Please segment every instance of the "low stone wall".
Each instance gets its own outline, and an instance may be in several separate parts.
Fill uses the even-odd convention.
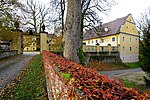
[[[131,89],[124,87],[122,83],[118,80],[114,79],[114,80],[109,79],[108,76],[104,76],[99,73],[96,71],[90,68],[85,68],[82,66],[74,62],[72,62],[62,57],[55,54],[51,53],[47,51],[42,51],[42,56],[43,62],[46,78],[47,88],[49,100],[102,100],[125,100],[125,99],[129,100],[133,99],[134,100],[149,100],[149,97],[145,95],[140,94],[139,92],[134,89],[131,88]]]
[[[0,58],[4,58],[7,57],[17,55],[17,50],[0,50]]]
[[[44,68],[46,77],[46,81],[47,87],[48,96],[49,100],[72,100],[70,96],[69,97],[70,93],[69,91],[72,90],[66,86],[68,85],[66,85],[64,79],[61,77],[59,75],[56,71],[54,67],[56,67],[50,62],[51,60],[49,58],[48,52],[43,51],[42,53],[43,63]],[[75,97],[74,98],[75,100]]]

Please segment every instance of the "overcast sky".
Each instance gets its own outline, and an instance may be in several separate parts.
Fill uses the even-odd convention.
[[[123,17],[129,14],[130,13],[131,13],[135,21],[139,19],[141,17],[141,13],[145,12],[148,8],[149,6],[150,8],[150,0],[113,0],[116,1],[117,5],[113,6],[111,11],[109,12],[107,16],[105,16],[107,15],[103,16],[103,20],[104,22],[108,22],[116,19],[117,18]]]
[[[111,11],[108,12],[107,15],[102,14],[102,16],[100,13],[100,18],[101,16],[103,20],[101,21],[104,23],[115,20],[115,19],[120,18],[126,16],[131,13],[135,21],[135,22],[139,20],[140,17],[141,19],[141,14],[145,12],[148,8],[149,6],[150,8],[150,0],[114,0],[117,4],[118,5],[114,5],[111,10]],[[51,0],[38,0],[40,1],[44,3],[44,4],[48,4]]]

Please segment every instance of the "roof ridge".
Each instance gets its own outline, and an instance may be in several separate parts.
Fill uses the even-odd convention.
[[[127,19],[128,16],[132,14],[129,14],[123,17],[118,18],[109,22],[103,24],[103,25],[114,22],[118,20],[125,19]]]

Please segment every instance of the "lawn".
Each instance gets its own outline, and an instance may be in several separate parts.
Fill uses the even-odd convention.
[[[42,64],[41,57],[42,56],[38,55],[34,57],[31,61],[26,68],[26,70],[22,73],[24,74],[20,74],[20,78],[14,80],[18,83],[16,83],[15,87],[12,88],[11,91],[7,92],[4,93],[3,97],[0,97],[0,99],[4,99],[5,98],[15,100],[31,100],[36,99],[41,100],[45,100],[49,99],[47,97],[46,86],[46,82],[43,67],[42,69]],[[22,81],[19,81],[20,80]]]
[[[125,63],[125,65],[129,68],[139,68],[140,67],[140,63],[139,62],[136,62],[132,63]]]

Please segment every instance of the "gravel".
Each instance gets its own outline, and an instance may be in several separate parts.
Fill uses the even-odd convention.
[[[25,52],[24,54],[14,57],[12,58],[14,59],[10,59],[5,61],[0,62],[0,90],[2,89],[14,79],[18,74],[21,69],[25,67],[25,65],[29,63],[29,62],[32,58],[34,55],[39,54],[39,52]]]

